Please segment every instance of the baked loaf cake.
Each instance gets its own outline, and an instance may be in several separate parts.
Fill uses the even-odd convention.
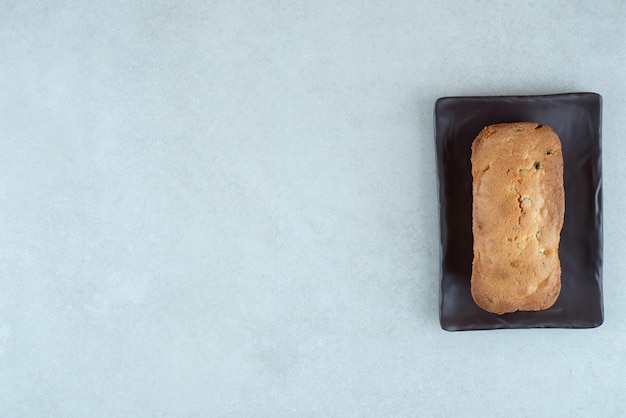
[[[532,122],[520,122],[486,126],[475,139],[472,146],[473,206],[473,247],[474,253],[471,283],[471,293],[476,304],[486,311],[498,314],[520,311],[535,311],[547,309],[555,303],[561,288],[561,271],[558,249],[564,217],[563,160],[560,140],[551,127]]]

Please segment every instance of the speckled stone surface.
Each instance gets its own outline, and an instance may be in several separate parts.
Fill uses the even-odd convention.
[[[619,1],[587,2],[380,2],[178,1],[109,2],[9,0],[0,5],[0,411],[2,417],[121,417],[492,416],[495,410],[509,416],[623,416],[626,366],[626,290],[623,257],[626,230],[622,208],[626,206],[624,126],[626,102],[626,3]],[[439,239],[433,124],[433,103],[442,96],[543,94],[590,90],[603,95],[604,251],[604,325],[590,330],[505,330],[449,333],[441,330],[438,319]]]

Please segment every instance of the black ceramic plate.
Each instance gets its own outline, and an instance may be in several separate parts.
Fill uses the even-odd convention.
[[[590,328],[599,326],[603,321],[602,280],[601,116],[602,98],[596,93],[570,93],[566,94],[535,96],[470,97],[448,97],[437,100],[435,107],[435,132],[440,211],[441,247],[440,322],[442,328],[449,331],[506,328]],[[485,125],[531,120],[552,127],[561,138],[564,162],[565,216],[559,251],[562,270],[562,287],[560,295],[551,309],[537,312],[518,312],[501,315],[487,313],[474,303],[470,291],[473,252],[472,247],[472,182],[470,158],[472,141]]]

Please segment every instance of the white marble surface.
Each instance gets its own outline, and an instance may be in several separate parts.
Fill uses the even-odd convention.
[[[623,416],[626,366],[626,285],[623,259],[625,190],[626,3],[621,1],[400,1],[106,1],[102,2],[11,0],[0,3],[0,416],[10,417],[477,416]],[[605,324],[595,330],[529,330],[447,333],[438,324],[438,235],[432,111],[439,96],[554,93],[592,90],[604,96]]]

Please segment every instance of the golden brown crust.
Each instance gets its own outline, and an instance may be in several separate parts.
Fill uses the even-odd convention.
[[[471,283],[471,291],[475,302],[484,310],[498,314],[519,311],[534,311],[547,309],[553,305],[560,293],[561,281],[561,271],[558,250],[564,214],[563,159],[560,140],[557,135],[550,127],[532,122],[520,122],[486,126],[472,144],[473,214],[474,256]]]

